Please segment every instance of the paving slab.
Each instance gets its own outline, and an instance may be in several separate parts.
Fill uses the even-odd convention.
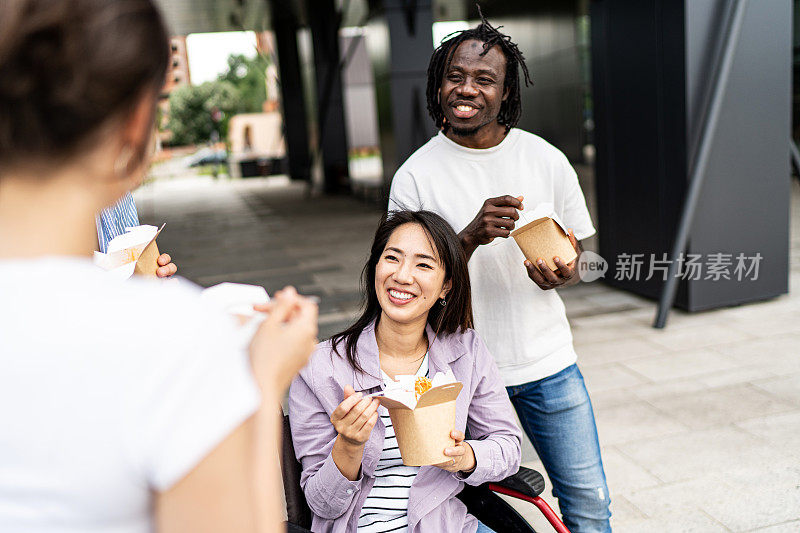
[[[727,426],[704,430],[694,430],[681,433],[640,440],[617,445],[618,449],[637,464],[666,483],[696,479],[710,472],[723,472],[743,462],[765,465],[776,464],[786,464],[789,458],[762,439],[734,426]]]
[[[734,465],[722,472],[705,473],[694,480],[636,491],[627,496],[635,506],[648,516],[658,516],[666,512],[676,517],[691,509],[699,509],[729,530],[739,532],[782,523],[795,519],[800,505],[800,488],[797,483],[800,468],[796,466],[758,465]],[[751,483],[760,476],[770,479],[771,489],[767,490]]]
[[[791,520],[780,524],[749,530],[752,532],[755,533],[797,533],[800,529],[800,520]]]
[[[800,311],[790,310],[779,312],[776,310],[772,310],[768,317],[761,311],[758,316],[744,318],[738,318],[729,322],[729,326],[735,329],[760,338],[767,336],[797,333],[800,331]]]
[[[699,382],[709,388],[716,388],[729,385],[748,383],[752,383],[759,380],[764,380],[775,376],[774,372],[762,365],[756,364],[749,365],[722,371],[710,375],[700,376],[696,378]]]
[[[664,437],[687,432],[688,426],[682,423],[668,413],[663,412],[643,401],[632,401],[623,405],[608,407],[596,411],[595,415],[601,442],[606,446],[615,445],[638,441],[655,437]]]
[[[696,323],[688,327],[675,329],[669,328],[657,331],[649,337],[651,341],[673,351],[695,349],[726,343],[738,342],[754,338],[750,335],[733,327],[721,324]]]
[[[622,365],[617,363],[613,363],[602,365],[581,365],[581,371],[585,380],[588,390],[592,394],[614,389],[627,388],[640,384],[648,382],[647,379],[633,372]]]
[[[636,337],[622,337],[606,341],[598,341],[581,345],[577,348],[581,361],[582,367],[612,363],[633,359],[654,354],[664,353],[666,349],[648,340]]]
[[[641,525],[643,521],[646,521],[648,517],[643,513],[624,496],[615,494],[612,494],[610,508],[612,516],[612,523],[615,531],[620,531],[630,527],[637,527]]]
[[[736,426],[768,443],[774,449],[779,450],[787,455],[795,457],[800,465],[800,412],[795,411],[790,412],[763,416],[736,423]],[[797,482],[800,483],[800,477]]]
[[[706,533],[729,532],[730,530],[701,510],[694,508],[688,508],[674,514],[661,514],[652,518],[637,520],[621,520],[614,523],[614,532],[619,533],[669,532],[696,533]]]
[[[609,487],[624,487],[625,492],[629,492],[662,485],[663,482],[623,454],[614,446],[609,446],[610,442],[604,438],[603,460],[604,468],[607,474],[607,480]],[[611,492],[612,501],[618,504],[623,501],[630,505],[630,502],[621,495]]]
[[[783,401],[748,384],[740,384],[721,388],[698,391],[677,396],[664,397],[650,399],[649,403],[661,412],[669,413],[672,418],[692,429],[706,429],[720,426],[733,422],[739,422],[778,413],[795,411],[796,407],[791,403]]]
[[[706,348],[707,349],[687,349],[682,351],[658,354],[628,360],[618,363],[628,369],[654,382],[665,381],[698,376],[732,369],[742,365],[735,359]]]
[[[775,396],[785,400],[793,402],[797,405],[800,405],[800,373],[755,381],[753,385]]]
[[[708,388],[700,379],[688,377],[682,377],[639,386],[633,389],[628,391],[630,397],[646,400],[657,398],[676,396],[681,396],[692,392],[704,390]]]
[[[757,364],[763,368],[779,374],[800,373],[800,332],[795,333],[767,335],[739,343],[727,343],[716,346],[711,349],[745,365]]]

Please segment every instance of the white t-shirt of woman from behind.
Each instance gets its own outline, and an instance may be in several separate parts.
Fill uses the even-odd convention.
[[[0,260],[0,531],[79,533],[142,533],[152,531],[153,494],[172,487],[256,410],[261,400],[242,339],[231,319],[203,306],[196,287],[185,281],[175,285],[135,279],[122,283],[111,280],[87,260],[70,258],[47,258],[38,260]]]

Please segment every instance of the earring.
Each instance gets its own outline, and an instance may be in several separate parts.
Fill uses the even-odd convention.
[[[443,298],[440,298],[439,300],[439,304],[443,307],[447,305],[447,301]]]
[[[133,151],[127,143],[123,147],[115,160],[113,169],[116,177],[119,179],[123,179],[126,177],[127,171],[133,157]]]

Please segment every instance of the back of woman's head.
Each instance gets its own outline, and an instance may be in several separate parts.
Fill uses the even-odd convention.
[[[1,0],[0,5],[0,168],[37,161],[70,156],[90,142],[108,120],[121,115],[133,105],[147,88],[157,92],[163,81],[169,58],[168,37],[160,15],[151,0]]]
[[[376,231],[368,259],[363,269],[361,282],[362,288],[363,312],[354,324],[344,331],[333,336],[331,340],[334,350],[347,358],[354,368],[362,371],[356,356],[356,346],[359,337],[367,325],[380,317],[381,309],[375,288],[376,268],[392,235],[397,229],[406,224],[415,224],[420,226],[424,231],[445,272],[444,283],[451,281],[451,286],[446,298],[446,306],[435,304],[430,309],[427,320],[436,333],[453,333],[473,327],[470,281],[466,257],[460,242],[452,227],[439,215],[429,211],[415,211],[403,210],[389,213],[382,219]],[[344,355],[339,352],[338,345],[344,343]],[[431,344],[434,339],[427,339]]]

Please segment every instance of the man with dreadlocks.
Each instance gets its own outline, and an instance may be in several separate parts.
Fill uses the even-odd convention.
[[[519,418],[550,476],[565,522],[573,533],[610,531],[609,499],[593,412],[583,378],[576,365],[577,356],[562,301],[554,289],[579,282],[574,262],[566,264],[556,257],[557,272],[552,272],[541,259],[532,265],[508,237],[525,203],[533,207],[540,203],[552,204],[558,216],[570,229],[570,238],[578,254],[582,249],[578,241],[595,233],[575,172],[560,151],[537,136],[516,128],[521,114],[519,68],[527,86],[531,81],[522,54],[511,38],[489,24],[484,17],[476,28],[453,34],[434,51],[428,68],[427,105],[439,133],[410,157],[395,174],[391,188],[389,209],[426,209],[439,213],[456,229],[469,259],[475,326],[494,355]],[[493,246],[483,246],[497,239]]]

